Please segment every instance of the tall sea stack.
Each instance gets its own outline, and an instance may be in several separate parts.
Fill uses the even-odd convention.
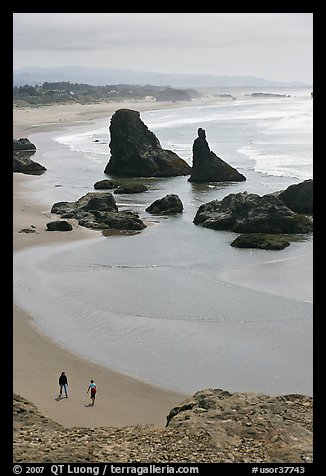
[[[193,162],[192,173],[188,181],[201,183],[210,182],[217,182],[234,181],[238,182],[246,180],[246,177],[240,173],[234,168],[218,157],[215,153],[210,150],[208,143],[206,139],[206,134],[204,129],[200,128],[198,130],[198,135],[193,144]]]
[[[172,151],[163,149],[154,133],[150,131],[140,118],[140,112],[127,109],[120,109],[115,112],[111,119],[110,128],[111,140],[109,145],[111,153],[111,157],[103,173],[111,175],[125,177],[165,177],[185,175],[191,175],[191,168],[185,161]]]

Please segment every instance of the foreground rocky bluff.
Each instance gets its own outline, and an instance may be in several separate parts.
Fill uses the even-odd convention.
[[[104,171],[105,174],[127,177],[165,177],[185,175],[190,175],[191,171],[191,167],[181,158],[177,154],[170,150],[163,149],[154,133],[150,131],[140,118],[140,112],[127,109],[120,109],[115,112],[111,119],[110,128],[111,140],[109,145],[111,152],[111,157]]]
[[[81,462],[157,463],[162,462],[179,463],[214,462],[239,463],[243,462],[272,463],[311,463],[313,458],[312,445],[313,436],[312,427],[312,418],[313,398],[309,396],[295,395],[270,396],[256,393],[232,393],[219,389],[206,389],[199,392],[170,411],[165,428],[142,427],[142,426],[118,428],[105,427],[99,428],[76,428],[67,429],[40,414],[36,407],[19,396],[14,396],[14,432],[13,459],[14,463],[27,462],[50,462],[54,463]]]

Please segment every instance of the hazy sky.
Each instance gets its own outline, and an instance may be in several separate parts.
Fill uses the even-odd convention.
[[[61,66],[72,65],[139,70],[157,72],[229,75],[250,75],[278,81],[302,81],[312,84],[313,74],[313,13],[13,13],[13,52],[14,68],[29,66]]]

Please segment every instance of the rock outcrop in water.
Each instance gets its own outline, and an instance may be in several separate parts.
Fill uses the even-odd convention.
[[[41,174],[47,170],[44,166],[32,160],[31,156],[35,154],[36,150],[36,146],[32,143],[26,138],[22,138],[18,139],[13,139],[13,172],[17,172],[26,174],[37,175]]]
[[[36,151],[19,151],[13,152],[13,172],[28,174],[33,175],[40,175],[46,171],[47,169],[42,165],[37,162],[32,160],[31,157]]]
[[[215,153],[210,150],[208,143],[206,139],[206,134],[204,129],[200,128],[198,130],[198,135],[193,144],[193,163],[191,175],[188,181],[197,183],[234,181],[237,182],[245,181],[246,177],[240,173],[234,168],[218,157]]]
[[[125,184],[118,186],[114,192],[116,194],[133,194],[142,193],[148,191],[148,187],[143,184],[139,183],[132,183],[130,184]]]
[[[103,173],[111,175],[125,177],[166,177],[184,175],[190,175],[192,169],[185,161],[172,151],[163,149],[154,133],[150,131],[140,118],[140,112],[127,109],[119,109],[112,115],[110,126],[111,140],[109,145],[111,152],[111,157]]]
[[[272,93],[258,92],[254,92],[250,94],[246,94],[245,96],[258,97],[291,97],[291,96],[286,94]]]
[[[304,234],[312,232],[313,228],[313,224],[311,219],[304,215],[296,213],[286,206],[276,194],[262,195],[243,193],[230,194],[221,200],[215,200],[202,205],[199,208],[194,219],[194,224],[217,230],[227,230],[239,233],[293,234]]]
[[[65,220],[57,220],[49,222],[46,225],[48,231],[71,231],[73,228],[71,224]]]
[[[17,140],[15,138],[13,141],[13,151],[27,151],[36,150],[36,146],[32,143],[30,142],[28,138],[21,138]]]
[[[93,229],[108,230],[112,229],[121,230],[141,230],[147,227],[140,218],[138,214],[129,210],[123,211],[119,211],[114,197],[110,192],[89,192],[75,202],[57,202],[52,206],[51,213],[59,214],[63,218],[72,218],[77,220],[79,225]]]
[[[117,461],[121,463],[252,463],[312,463],[313,453],[312,412],[313,398],[305,395],[291,395],[271,396],[254,393],[231,393],[218,389],[207,389],[201,391],[171,410],[167,418],[169,424],[164,428],[155,428],[139,425],[120,428],[107,427],[93,428],[65,428],[41,414],[35,406],[20,396],[14,395],[13,410],[13,463],[39,463],[51,462],[62,463],[92,463],[108,461]]]
[[[287,206],[292,210],[298,213],[309,214],[313,214],[313,179],[309,179],[297,184],[291,185],[283,191],[277,192],[278,198]]]
[[[289,246],[290,242],[281,235],[275,235],[260,233],[251,233],[247,234],[242,234],[237,237],[231,244],[232,247],[241,248],[252,248],[270,250],[281,250]]]
[[[183,205],[181,199],[175,194],[169,194],[162,198],[155,201],[148,207],[146,209],[147,212],[153,214],[171,214],[182,213],[183,209]]]
[[[95,183],[94,184],[94,188],[98,190],[105,190],[118,188],[121,184],[120,182],[115,181],[107,179],[103,179],[103,180],[98,181]]]

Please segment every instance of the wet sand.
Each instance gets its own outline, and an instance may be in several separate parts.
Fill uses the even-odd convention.
[[[67,427],[80,426],[88,427],[109,426],[120,427],[139,424],[145,425],[164,426],[170,409],[188,397],[180,393],[167,391],[91,362],[62,348],[38,330],[33,322],[33,318],[14,304],[13,311],[13,391],[34,403],[42,413]],[[13,173],[13,252],[27,247],[85,239],[96,236],[96,232],[75,225],[72,232],[46,232],[46,222],[53,220],[53,215],[40,204],[31,199],[27,184],[29,180],[35,180],[35,176]],[[85,106],[81,105],[58,106],[20,110],[14,110],[14,138],[27,137],[32,133],[58,129],[111,114],[123,105],[111,103]],[[69,385],[69,398],[58,399],[59,388],[57,379],[63,370],[67,373]],[[154,103],[149,101],[135,104],[124,103],[123,107],[132,107],[138,110],[144,110],[167,107],[166,103]],[[95,407],[89,406],[91,401],[86,392],[90,379],[96,381],[98,390]],[[36,233],[23,233],[19,231],[24,228],[31,228],[32,224]]]
[[[239,286],[300,301],[313,302],[313,274],[312,249],[306,254],[300,254],[285,258],[280,257],[257,264],[239,267],[220,273],[219,277],[222,281]]]
[[[65,426],[122,426],[134,424],[152,424],[158,426],[164,426],[166,416],[172,407],[180,403],[187,395],[161,389],[91,362],[62,348],[40,332],[33,323],[33,316],[30,316],[14,305],[14,391],[36,404],[43,413]],[[217,276],[220,280],[244,287],[278,295],[308,301],[312,300],[312,264],[311,255],[305,256],[294,256],[287,260],[277,259],[273,262],[266,262],[226,271]],[[45,206],[31,198],[31,193],[27,185],[29,180],[35,181],[35,177],[21,174],[14,174],[14,232],[13,237],[14,251],[28,247],[96,237],[100,232],[88,230],[75,224],[73,231],[64,233],[45,231],[47,221],[53,220],[53,216]],[[121,106],[141,110],[175,107],[172,103],[142,103],[117,104],[57,106],[14,111],[14,138],[27,137],[32,133],[52,131],[89,122],[97,118],[108,116]],[[58,377],[63,370],[68,374],[70,398],[58,400]],[[89,407],[90,399],[86,393],[87,385],[92,377],[98,385],[98,393],[95,408]],[[18,233],[23,228],[29,228],[32,223],[35,227],[36,233]],[[289,287],[293,290],[293,296],[288,295]],[[290,278],[292,285],[288,286]]]

